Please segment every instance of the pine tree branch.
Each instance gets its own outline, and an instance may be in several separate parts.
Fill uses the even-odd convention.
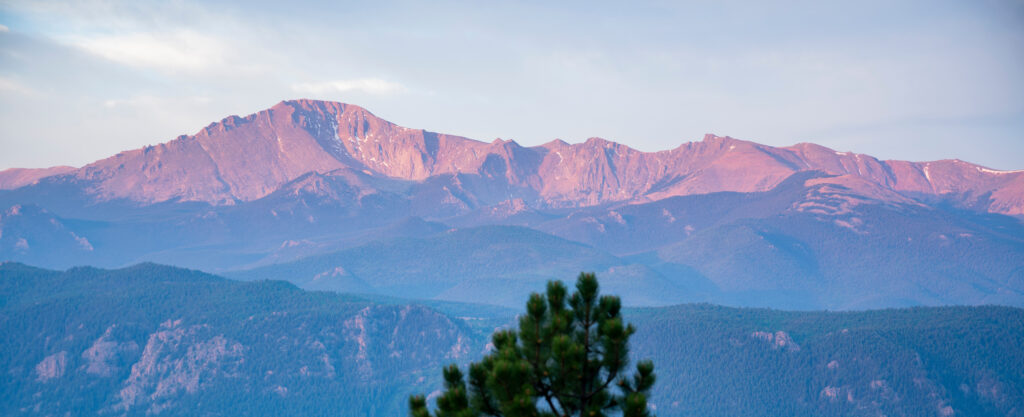
[[[589,329],[592,323],[590,322],[591,310],[591,303],[589,303],[584,300],[584,321],[583,325],[584,339],[584,352],[582,366],[582,371],[580,377],[580,411],[582,412],[586,410],[590,396],[587,393],[588,368],[590,356]]]

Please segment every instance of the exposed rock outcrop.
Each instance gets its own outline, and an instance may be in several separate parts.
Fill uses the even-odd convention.
[[[125,362],[130,358],[134,358],[139,350],[138,344],[130,340],[125,341],[119,340],[116,335],[117,325],[112,325],[87,349],[81,355],[86,362],[84,366],[86,373],[102,377],[109,377],[118,373]]]
[[[68,353],[65,351],[61,351],[46,357],[35,366],[36,380],[40,382],[47,382],[54,379],[63,377],[67,366],[67,361]]]
[[[778,331],[774,333],[761,331],[756,331],[751,334],[751,337],[760,340],[767,342],[774,350],[782,350],[792,352],[800,351],[800,346],[791,338],[789,334],[784,331]]]
[[[169,322],[165,329],[150,335],[141,357],[131,368],[131,373],[119,394],[120,402],[114,409],[125,410],[148,403],[150,412],[156,413],[168,406],[165,402],[182,392],[195,393],[210,379],[236,376],[238,369],[244,361],[245,347],[220,335],[212,334],[209,327],[200,325],[182,326],[179,322]]]

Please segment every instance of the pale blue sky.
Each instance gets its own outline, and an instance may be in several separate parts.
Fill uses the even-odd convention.
[[[710,132],[778,146],[809,142],[889,159],[926,160],[957,158],[999,169],[1024,169],[1024,2],[1016,0],[802,2],[722,1],[680,2],[347,2],[75,1],[0,1],[0,168],[84,164],[126,149],[167,141],[231,114],[245,115],[290,98],[321,98],[358,104],[395,123],[489,141],[499,136],[533,146],[557,138],[576,143],[596,135],[648,151],[672,148]]]

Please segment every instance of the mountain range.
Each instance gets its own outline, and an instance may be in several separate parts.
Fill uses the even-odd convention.
[[[622,296],[625,318],[636,325],[631,358],[652,358],[659,378],[650,400],[654,412],[661,416],[804,415],[829,416],[1024,416],[1024,356],[1024,236],[1024,172],[994,170],[957,160],[926,162],[885,161],[808,144],[778,148],[716,135],[651,154],[596,137],[575,145],[558,140],[529,148],[501,138],[489,143],[395,125],[351,104],[297,99],[245,117],[231,116],[188,136],[120,154],[84,166],[0,170],[0,262],[0,288],[0,415],[316,415],[389,416],[405,414],[410,393],[438,394],[442,366],[476,360],[487,352],[489,334],[513,322],[525,299],[553,279],[567,280],[582,271],[596,271],[604,293]]]
[[[631,305],[665,305],[688,301],[806,309],[851,309],[918,305],[987,304],[1024,305],[1024,171],[998,171],[957,160],[926,162],[886,161],[806,143],[780,148],[714,135],[662,152],[643,152],[596,137],[575,145],[558,140],[530,148],[502,139],[487,142],[398,126],[352,104],[297,99],[245,117],[232,116],[166,143],[124,152],[79,168],[13,169],[0,172],[0,258],[59,268],[82,264],[109,267],[152,261],[218,272],[237,279],[285,279],[307,288],[407,297],[513,305],[540,282],[582,270],[597,270]],[[496,285],[509,291],[495,295]]]
[[[442,201],[469,209],[522,198],[529,207],[583,207],[606,203],[655,201],[668,197],[726,191],[749,192],[769,190],[794,173],[813,169],[838,178],[828,181],[888,200],[902,202],[912,199],[940,201],[990,212],[1015,215],[1024,214],[1024,171],[998,171],[956,160],[919,163],[879,160],[866,155],[842,152],[807,143],[779,148],[708,134],[702,142],[687,143],[671,150],[647,153],[596,137],[575,145],[556,140],[537,147],[523,147],[515,142],[498,139],[490,143],[394,125],[355,105],[297,99],[245,117],[232,116],[207,126],[194,135],[183,136],[166,143],[124,152],[80,168],[16,169],[0,172],[0,189],[14,189],[44,179],[79,183],[94,203],[122,199],[142,204],[195,201],[224,205],[253,201],[285,189],[325,193],[324,183],[330,179],[345,183],[359,195],[388,188],[372,180],[398,184],[404,181],[439,183]]]

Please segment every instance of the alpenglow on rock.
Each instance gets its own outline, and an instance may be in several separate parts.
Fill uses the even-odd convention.
[[[197,201],[226,205],[258,199],[311,172],[324,174],[340,170],[373,178],[421,182],[435,178],[445,182],[453,197],[488,205],[518,198],[535,207],[581,207],[611,202],[652,201],[668,197],[724,191],[752,192],[769,190],[795,172],[815,170],[839,177],[843,182],[917,199],[944,200],[965,208],[1014,215],[1024,214],[1024,171],[998,171],[957,160],[926,162],[882,161],[866,155],[834,151],[808,142],[780,148],[709,134],[700,142],[685,143],[674,149],[647,153],[596,137],[574,145],[558,140],[529,148],[501,138],[488,143],[462,137],[402,127],[377,117],[361,107],[344,103],[293,99],[244,117],[232,116],[211,124],[192,136],[184,135],[165,143],[120,153],[75,170],[60,166],[47,170],[9,170],[0,172],[0,190],[34,185],[42,181],[68,181],[80,185],[97,201],[124,199],[146,204],[168,201]]]

